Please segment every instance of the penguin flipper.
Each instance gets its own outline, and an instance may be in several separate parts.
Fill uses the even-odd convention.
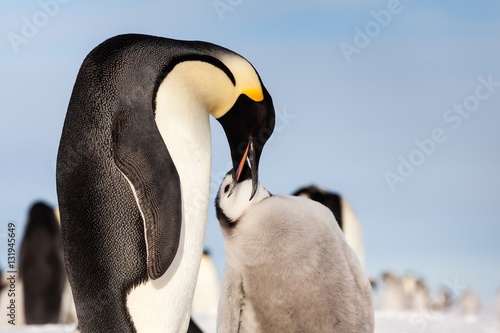
[[[148,276],[152,279],[156,279],[162,276],[171,264],[179,247],[182,219],[180,179],[173,161],[155,123],[153,114],[146,115],[138,110],[129,110],[125,109],[117,112],[113,121],[112,136],[113,157],[116,165],[131,185],[140,211],[142,216],[145,229],[145,237],[147,249],[147,268]]]

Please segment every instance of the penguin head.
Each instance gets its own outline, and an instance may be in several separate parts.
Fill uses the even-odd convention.
[[[212,113],[222,126],[225,132],[230,148],[233,167],[233,189],[235,184],[247,179],[243,174],[249,170],[251,177],[251,191],[247,194],[250,199],[256,194],[258,186],[258,168],[261,154],[264,146],[273,132],[275,124],[275,112],[271,96],[267,91],[254,68],[247,60],[241,57],[223,58],[223,62],[234,76],[234,88],[235,95],[234,102],[229,109]]]
[[[218,50],[208,55],[193,55],[180,58],[169,64],[163,72],[167,73],[165,78],[159,82],[169,82],[169,84],[159,83],[157,90],[155,102],[156,108],[164,101],[170,92],[175,90],[174,100],[185,105],[187,101],[193,109],[199,106],[213,116],[222,125],[228,141],[231,152],[234,182],[239,182],[246,166],[250,168],[252,179],[252,189],[250,196],[254,196],[257,189],[259,160],[264,146],[273,132],[275,124],[275,112],[271,96],[264,86],[255,68],[243,57],[229,50],[216,48]]]
[[[251,176],[251,172],[247,171],[243,173],[239,182],[234,181],[234,171],[232,170],[227,173],[220,186],[215,202],[217,217],[223,227],[234,227],[240,218],[253,206],[265,199],[272,196],[259,182],[254,194],[249,201],[249,198],[254,190]]]

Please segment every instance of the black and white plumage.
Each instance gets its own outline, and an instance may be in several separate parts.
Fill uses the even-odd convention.
[[[58,153],[57,172],[57,187],[66,264],[82,332],[187,332],[191,305],[202,251],[209,197],[211,151],[209,115],[214,116],[222,125],[227,137],[237,178],[248,158],[252,165],[254,184],[257,180],[260,154],[274,127],[274,110],[271,98],[251,64],[238,54],[214,44],[192,41],[182,41],[143,35],[122,35],[111,38],[98,46],[85,58],[78,74],[68,108]]]
[[[24,315],[26,324],[47,324],[60,322],[62,297],[66,281],[66,274],[63,257],[63,252],[59,227],[53,208],[42,202],[37,202],[30,208],[28,220],[20,249],[19,266],[19,276],[23,283],[22,294],[24,302]]]
[[[313,185],[309,185],[298,189],[291,195],[305,197],[318,202],[324,205],[330,209],[343,232],[348,243],[356,253],[363,267],[365,262],[364,243],[361,225],[355,212],[347,199],[337,193],[327,191],[319,187]]]
[[[274,196],[259,185],[254,197],[249,201],[252,186],[250,180],[244,180],[234,186],[231,172],[223,180],[216,201],[216,211],[225,239],[225,273],[218,317],[218,332],[373,332],[373,313],[371,287],[355,254],[347,244],[338,224],[329,209],[314,201],[300,197]]]
[[[30,236],[23,241],[25,252],[21,256],[26,260],[28,265],[27,269],[32,277],[25,281],[21,280],[20,274],[4,274],[0,282],[0,286],[5,284],[9,288],[0,291],[0,308],[5,309],[15,297],[15,326],[27,325],[26,316],[31,324],[35,323],[34,317],[48,317],[50,311],[51,323],[73,324],[77,321],[74,303],[70,287],[66,275],[64,281],[60,281],[61,275],[66,270],[60,271],[64,264],[63,259],[61,240],[57,209],[52,210],[47,204],[40,202],[31,206],[30,211],[36,210],[29,214],[28,224],[38,224],[34,232],[30,230]],[[11,327],[13,317],[3,316],[0,319],[0,327]],[[54,306],[47,306],[47,303],[52,303],[59,299],[61,300],[57,311]],[[44,287],[39,287],[43,280],[48,281],[47,276],[52,280]],[[43,227],[51,231],[45,232],[40,232]],[[59,296],[61,285],[63,285],[62,295]],[[26,289],[29,294],[25,294],[25,284],[29,284]],[[33,260],[37,261],[35,265],[29,262]],[[57,227],[53,224],[56,217]],[[42,323],[41,319],[35,322]],[[58,233],[53,232],[56,228]],[[37,283],[39,289],[36,291]],[[34,284],[32,279],[36,279]],[[56,320],[56,312],[58,315]],[[36,216],[36,219],[31,218]],[[28,228],[27,224],[26,233]]]

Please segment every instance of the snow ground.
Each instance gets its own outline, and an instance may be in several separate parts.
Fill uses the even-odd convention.
[[[396,312],[382,311],[377,311],[375,318],[375,333],[500,333],[500,323],[493,314],[482,314],[478,316],[465,316],[457,312],[445,313],[433,312],[426,310],[421,311]]]
[[[375,333],[500,333],[500,321],[495,316],[492,311],[481,313],[478,317],[465,316],[457,312],[442,313],[426,311],[409,311],[405,312],[383,311],[376,311],[375,316],[376,326]],[[9,328],[2,328],[0,332],[7,333],[64,333],[75,332],[76,325],[46,325],[44,326]],[[207,317],[205,318],[196,318],[197,322],[206,333],[215,333],[215,317]]]

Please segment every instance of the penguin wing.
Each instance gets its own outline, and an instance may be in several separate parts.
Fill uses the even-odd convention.
[[[224,283],[220,299],[217,315],[217,333],[235,333],[239,331],[241,309],[243,300],[242,281],[241,275],[233,268],[229,266],[226,266],[224,277]]]
[[[166,146],[157,128],[153,114],[146,114],[141,110],[132,110],[124,108],[116,113],[113,123],[112,136],[113,157],[116,165],[131,185],[136,200],[143,219],[147,252],[147,266],[148,276],[152,279],[157,279],[164,274],[172,262],[179,247],[182,217],[180,181],[178,173]]]

